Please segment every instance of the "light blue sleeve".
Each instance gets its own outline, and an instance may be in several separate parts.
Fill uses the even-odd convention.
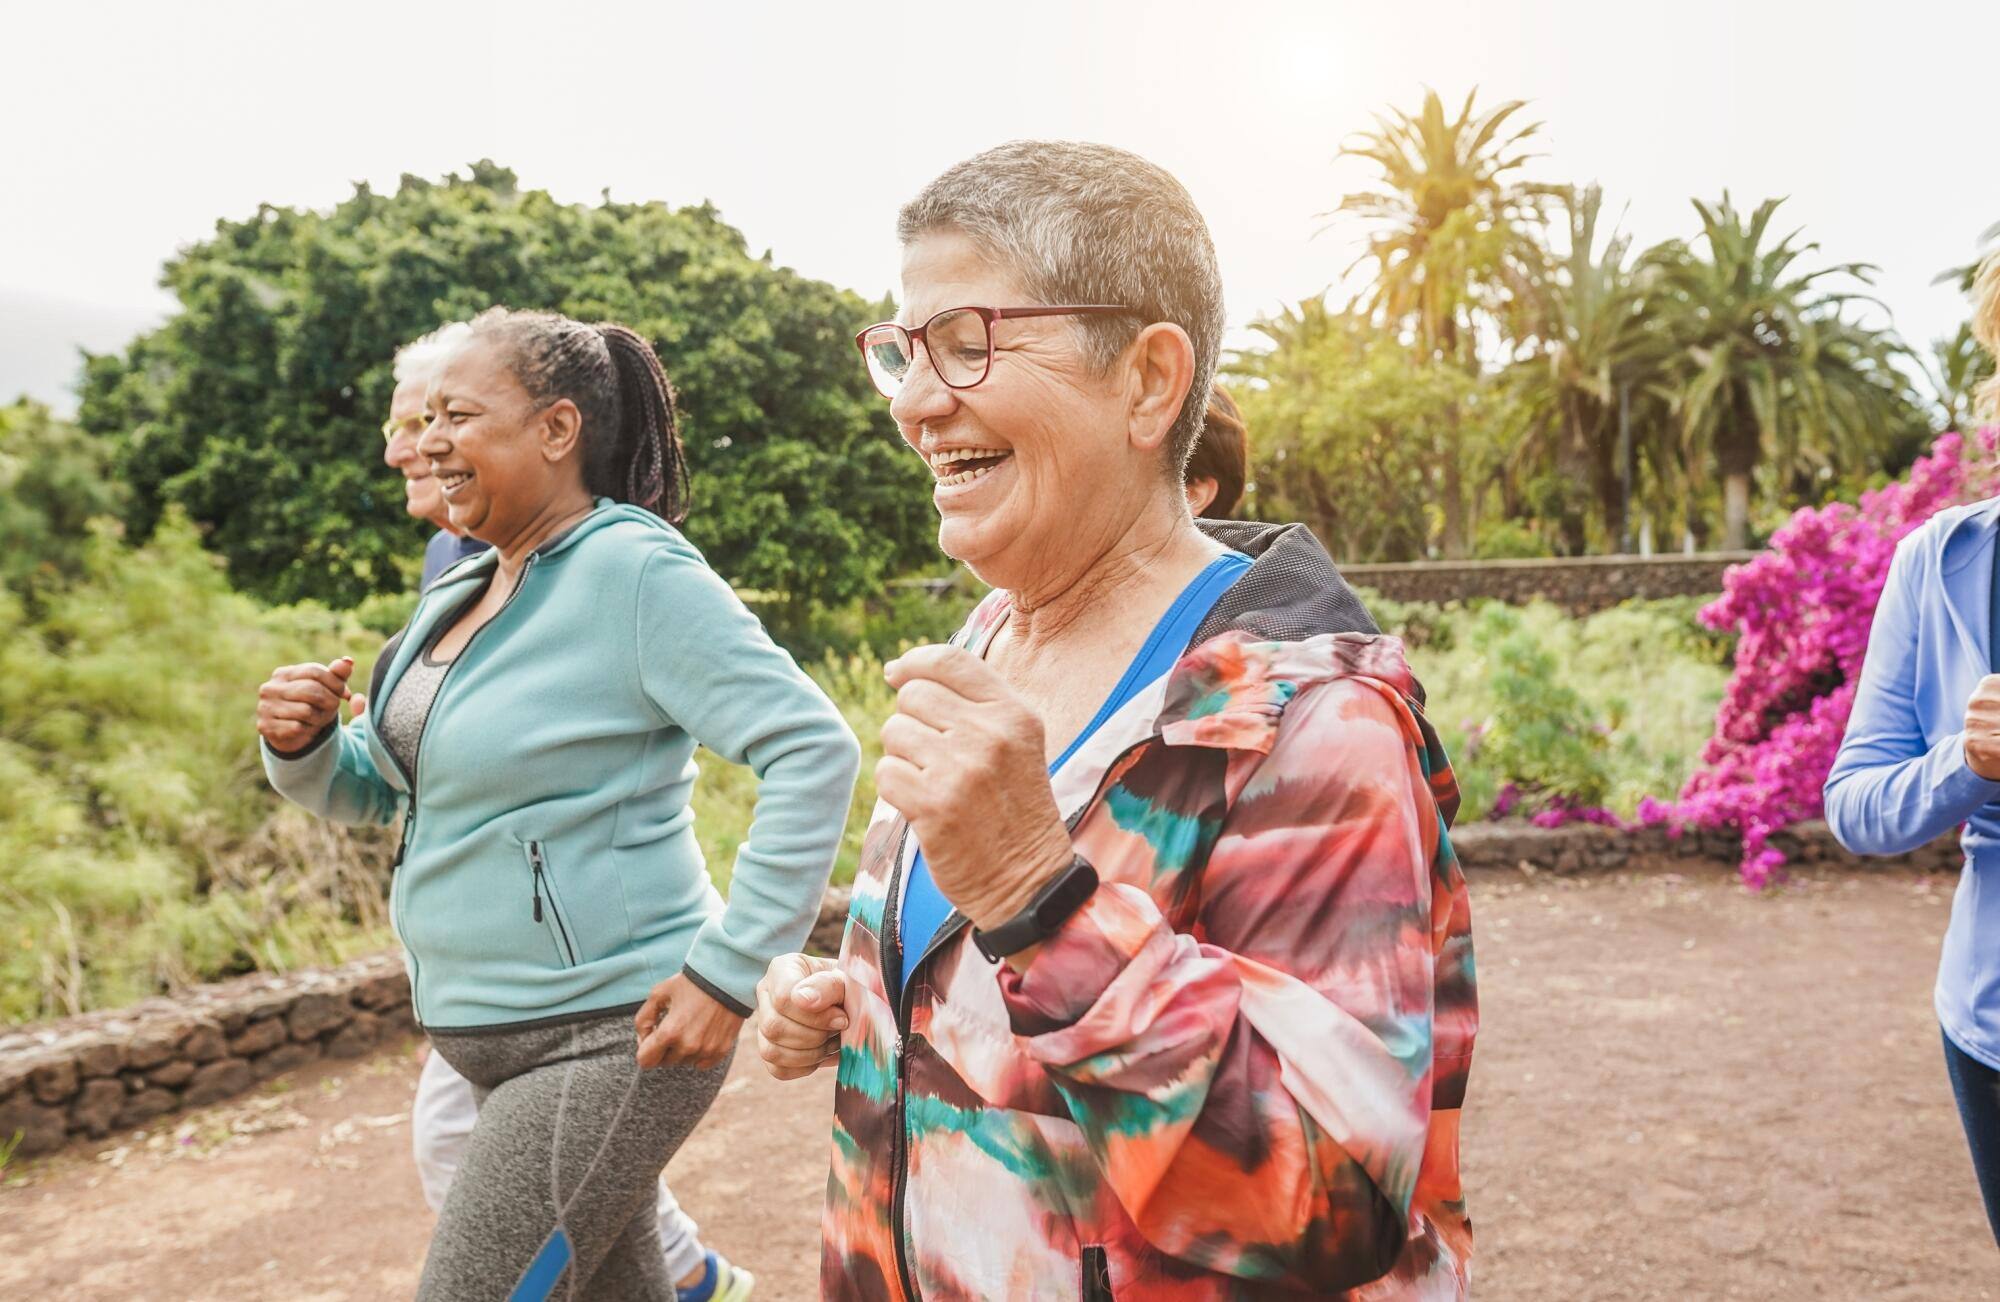
[[[1962,728],[1926,746],[1917,677],[1920,668],[1917,612],[1921,601],[1943,599],[1942,585],[1921,561],[1918,543],[1923,534],[1913,534],[1898,545],[1876,613],[1850,720],[1823,790],[1826,818],[1836,838],[1851,851],[1864,854],[1899,854],[1918,848],[1959,825],[2000,792],[2000,784],[1979,777],[1966,763]]]
[[[260,739],[260,750],[267,779],[281,795],[317,816],[336,822],[350,824],[389,824],[402,811],[402,797],[382,776],[369,753],[367,716],[340,727],[332,728],[303,753],[289,758],[280,755]]]
[[[735,863],[725,909],[701,928],[685,961],[689,978],[745,1016],[754,1008],[754,989],[772,958],[802,946],[818,913],[841,837],[860,763],[859,745],[837,709],[694,549],[678,537],[655,552],[642,571],[636,624],[641,685],[660,714],[728,761],[748,765],[760,782],[753,823]]]

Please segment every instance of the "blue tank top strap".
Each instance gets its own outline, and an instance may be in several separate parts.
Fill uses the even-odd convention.
[[[1252,564],[1250,556],[1230,550],[1212,561],[1192,580],[1163,615],[1099,710],[1049,767],[1053,776],[1103,724],[1141,691],[1168,673],[1186,652],[1189,641],[1218,600]],[[952,907],[932,881],[919,846],[901,893],[900,922],[902,981],[906,986],[932,937],[948,918]]]

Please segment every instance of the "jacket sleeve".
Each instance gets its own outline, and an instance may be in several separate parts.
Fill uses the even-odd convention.
[[[362,717],[342,727],[331,727],[304,751],[292,756],[281,755],[260,739],[259,746],[268,781],[281,795],[317,816],[336,822],[350,824],[389,824],[403,808],[402,796],[384,779],[371,758],[367,742],[368,717]]]
[[[684,973],[712,996],[746,1017],[754,1006],[754,988],[772,959],[803,945],[818,912],[841,839],[860,762],[859,745],[838,710],[690,545],[677,539],[653,554],[642,573],[638,607],[638,660],[643,688],[661,715],[727,761],[750,766],[760,783],[751,829],[736,858],[725,909],[702,926],[687,956]]]
[[[1944,599],[1941,588],[1921,563],[1920,534],[1913,534],[1897,547],[1875,615],[1849,721],[1823,792],[1826,820],[1837,839],[1852,852],[1867,854],[1896,854],[1916,849],[1959,825],[2000,792],[2000,784],[1978,777],[1964,760],[1964,730],[1958,729],[1927,746],[1917,698],[1919,657],[1917,609],[1920,601]]]
[[[1055,1081],[1123,1208],[1155,1248],[1203,1268],[1325,1295],[1378,1278],[1394,1266],[1408,1236],[1408,1216],[1428,1137],[1433,1090],[1434,868],[1442,833],[1409,710],[1384,686],[1343,678],[1302,692],[1287,709],[1277,737],[1227,813],[1197,887],[1200,899],[1190,934],[1176,934],[1147,890],[1108,882],[1019,972],[1003,967],[1000,980],[1014,1030]]]

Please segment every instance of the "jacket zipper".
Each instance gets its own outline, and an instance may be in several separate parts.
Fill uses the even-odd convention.
[[[920,1298],[909,1269],[905,1245],[907,1164],[905,1048],[910,1016],[910,988],[915,983],[902,981],[902,948],[900,899],[903,881],[902,862],[910,830],[906,819],[890,863],[890,880],[884,903],[881,949],[884,981],[894,981],[892,1002],[897,1032],[893,1047],[896,1066],[892,1158],[891,1229],[898,1275],[906,1298],[918,1302]],[[1072,835],[1085,814],[1099,802],[1111,775],[1134,750],[1157,739],[1154,733],[1128,746],[1108,764],[1095,792],[1065,824]],[[911,976],[970,921],[954,908],[928,943],[912,969]]]
[[[899,914],[902,888],[902,860],[909,836],[909,825],[906,819],[890,861],[890,881],[884,904],[882,953],[884,980],[894,980],[893,1008],[897,1032],[892,1047],[895,1063],[894,1121],[892,1136],[892,1180],[891,1229],[895,1263],[904,1298],[916,1302],[920,1299],[910,1271],[905,1244],[905,1196],[907,1180],[906,1087],[905,1039],[908,1025],[908,989],[902,978],[902,944]]]
[[[521,574],[499,611],[469,637],[466,645],[446,668],[432,697],[432,704],[409,769],[404,775],[409,789],[409,805],[397,854],[392,864],[392,879],[397,896],[397,914],[402,916],[403,878],[402,867],[412,840],[418,809],[418,777],[424,745],[430,733],[429,720],[434,718],[450,675],[476,640],[512,603],[522,589],[539,553],[531,553],[524,564]],[[423,1020],[419,991],[420,966],[414,948],[405,943],[410,965],[412,1015],[421,1027]],[[449,627],[470,610],[483,595],[483,590],[451,613],[445,626]],[[400,761],[390,753],[391,762],[401,767]],[[414,654],[423,655],[426,649],[420,646]],[[384,702],[371,702],[371,707],[378,708]]]
[[[533,890],[532,915],[537,924],[544,921],[543,890],[546,872],[546,863],[543,844],[537,840],[526,843],[532,871]],[[560,911],[556,907],[552,890],[549,895],[548,910],[553,919],[556,933],[569,966],[576,967],[577,959],[573,945]]]

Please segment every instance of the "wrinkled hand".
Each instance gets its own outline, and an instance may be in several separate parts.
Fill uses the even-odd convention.
[[[1967,764],[1977,775],[1989,781],[2000,780],[2000,674],[1991,674],[1982,678],[1976,687],[1966,709],[1964,752]]]
[[[991,927],[1012,917],[1072,859],[1072,846],[1049,783],[1042,721],[989,665],[958,647],[937,645],[914,648],[885,667],[889,683],[898,689],[896,712],[882,727],[883,756],[874,770],[878,795],[910,821],[938,890],[977,927]]]
[[[356,664],[352,657],[343,656],[328,664],[300,664],[277,668],[259,690],[256,718],[257,733],[275,750],[284,754],[302,750],[338,719],[340,702],[353,696],[347,685]]]
[[[839,1057],[841,1036],[849,1021],[845,1005],[845,982],[834,961],[796,953],[775,958],[756,990],[758,1052],[776,1080],[802,1079]]]
[[[636,1056],[639,1066],[648,1069],[665,1064],[710,1069],[720,1064],[732,1049],[744,1020],[681,974],[658,983],[636,1014],[633,1021],[640,1041]]]

